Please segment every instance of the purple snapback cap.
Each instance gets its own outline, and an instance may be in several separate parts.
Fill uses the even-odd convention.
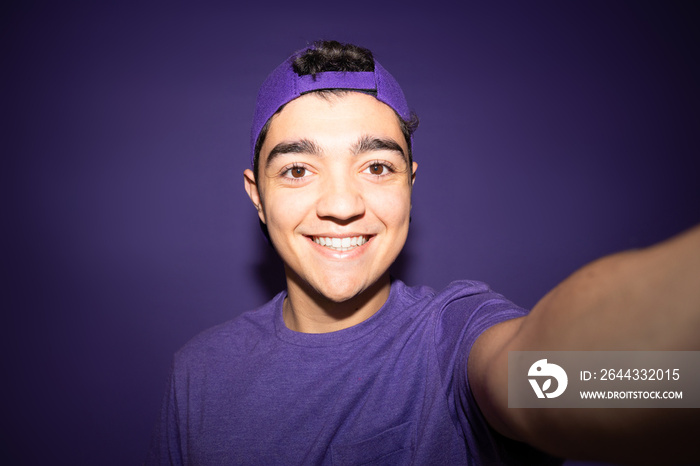
[[[397,81],[375,60],[375,70],[371,72],[321,72],[314,75],[299,76],[292,68],[292,64],[296,58],[302,55],[311,48],[306,48],[294,54],[274,70],[263,83],[258,94],[251,132],[251,166],[254,165],[255,144],[264,125],[278,110],[281,106],[308,92],[325,89],[344,89],[376,92],[376,98],[396,111],[401,118],[408,121],[411,116],[405,96]]]

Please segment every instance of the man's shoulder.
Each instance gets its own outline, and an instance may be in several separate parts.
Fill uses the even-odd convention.
[[[284,297],[284,293],[280,293],[270,301],[256,309],[247,311],[232,319],[204,330],[192,338],[176,352],[175,357],[176,362],[185,363],[221,357],[229,357],[239,354],[248,353],[275,334],[275,321],[280,304]]]
[[[487,328],[498,323],[525,315],[527,311],[493,290],[484,282],[473,280],[460,280],[452,282],[438,292],[427,286],[408,286],[400,282],[396,301],[404,314],[410,309],[407,313],[414,316],[420,315],[436,323],[437,336],[444,336],[442,332],[456,332],[460,329],[471,330],[481,333]]]
[[[399,282],[398,284],[400,299],[405,302],[421,302],[427,306],[443,308],[455,302],[470,298],[473,300],[485,299],[502,296],[492,291],[486,283],[474,280],[457,280],[452,282],[442,289],[437,291],[430,287],[426,286],[409,286]]]
[[[470,297],[481,296],[487,294],[495,294],[486,283],[474,280],[468,280],[464,279],[454,281],[449,284],[436,295],[436,298],[448,303],[458,299]]]
[[[456,319],[461,320],[466,317],[470,321],[470,325],[475,325],[483,329],[500,322],[525,315],[528,311],[512,302],[501,294],[492,290],[488,284],[472,280],[461,280],[450,283],[440,294],[443,305],[443,320],[451,320]],[[464,318],[459,316],[467,314]]]
[[[435,336],[439,346],[454,342],[459,342],[469,348],[480,334],[493,325],[525,315],[527,311],[493,290],[484,282],[473,280],[455,280],[438,292],[427,293],[425,287],[412,287],[406,295],[418,297],[418,301],[425,300],[423,304],[423,312],[435,322]]]

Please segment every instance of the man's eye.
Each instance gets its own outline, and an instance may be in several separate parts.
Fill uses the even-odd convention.
[[[302,178],[306,176],[307,176],[307,169],[303,167],[292,167],[284,173],[284,177],[285,176],[289,178]]]
[[[366,169],[367,174],[368,173],[374,175],[381,175],[385,174],[389,171],[387,166],[383,164],[379,163],[376,163],[371,165]]]

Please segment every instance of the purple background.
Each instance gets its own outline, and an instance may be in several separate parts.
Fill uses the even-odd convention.
[[[408,283],[442,287],[455,278],[481,279],[516,302],[528,307],[577,267],[603,254],[656,242],[700,221],[700,118],[698,14],[683,2],[492,2],[458,7],[438,0],[399,7],[373,2],[256,4],[251,6],[185,6],[164,1],[161,6],[50,6],[22,1],[4,7],[1,26],[3,137],[2,188],[6,271],[2,347],[3,400],[0,457],[2,464],[135,464],[142,460],[159,406],[172,353],[197,332],[263,303],[283,287],[280,265],[259,232],[256,214],[243,189],[242,171],[247,167],[249,127],[257,87],[269,71],[293,51],[318,38],[335,38],[369,47],[399,81],[422,122],[415,139],[415,158],[419,164],[409,242],[393,272]]]

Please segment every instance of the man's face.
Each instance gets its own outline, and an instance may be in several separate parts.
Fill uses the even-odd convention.
[[[408,165],[408,149],[396,115],[390,107],[371,96],[356,92],[350,92],[341,96],[331,95],[326,98],[311,93],[291,101],[271,120],[266,139],[260,152],[258,185],[253,181],[252,172],[246,170],[246,188],[259,211],[260,218],[267,226],[272,242],[285,264],[287,277],[335,302],[341,302],[357,296],[379,280],[388,278],[388,269],[403,247],[407,236],[411,203],[410,199],[414,173]]]

